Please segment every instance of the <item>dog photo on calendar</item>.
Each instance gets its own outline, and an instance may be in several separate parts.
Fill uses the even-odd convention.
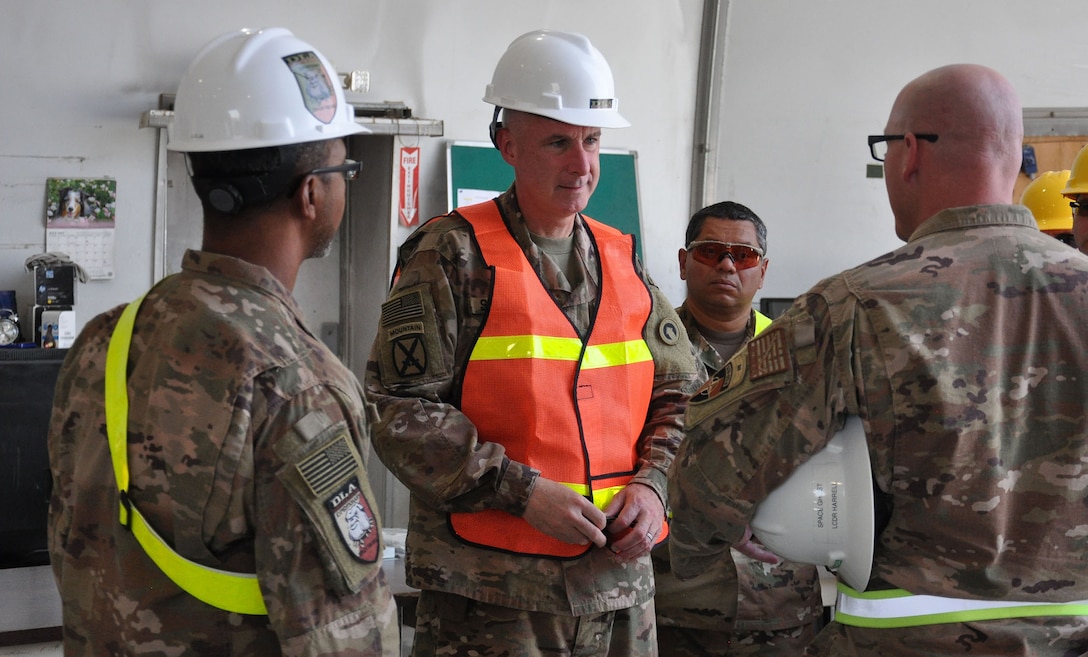
[[[116,181],[112,179],[62,178],[48,178],[46,186],[46,222],[48,228],[113,228],[116,197]]]

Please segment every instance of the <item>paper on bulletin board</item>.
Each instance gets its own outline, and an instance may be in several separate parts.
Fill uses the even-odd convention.
[[[456,207],[462,207],[488,201],[498,196],[503,192],[494,190],[486,190],[463,188],[456,189]]]
[[[114,243],[115,227],[116,179],[48,178],[46,185],[46,251],[52,253],[63,253],[84,269],[90,279],[110,279],[114,277],[115,267]]]

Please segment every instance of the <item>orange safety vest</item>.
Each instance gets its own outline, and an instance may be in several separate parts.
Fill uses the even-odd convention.
[[[633,237],[586,217],[601,263],[600,301],[587,338],[584,342],[543,284],[505,224],[495,203],[489,202],[457,210],[472,226],[484,260],[493,271],[493,286],[486,319],[463,374],[461,409],[476,427],[481,441],[501,443],[511,459],[538,469],[543,477],[565,484],[603,509],[640,468],[637,444],[646,419],[653,386],[654,362],[642,335],[651,310],[650,292],[634,268]],[[528,555],[572,558],[586,553],[592,546],[568,544],[538,531],[523,519],[500,510],[450,514],[452,532],[468,543]]]

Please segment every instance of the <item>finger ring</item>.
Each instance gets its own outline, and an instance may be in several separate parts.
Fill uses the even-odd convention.
[[[651,532],[647,532],[646,535],[646,539],[649,543],[653,541],[653,533]]]

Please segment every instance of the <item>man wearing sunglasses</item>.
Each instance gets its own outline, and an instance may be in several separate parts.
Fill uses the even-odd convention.
[[[883,145],[884,179],[897,234],[907,244],[815,284],[766,330],[745,345],[690,402],[686,418],[687,435],[670,475],[672,569],[681,577],[700,573],[728,545],[741,542],[760,503],[814,455],[822,451],[852,416],[863,424],[873,483],[872,509],[849,518],[875,517],[871,534],[853,536],[839,560],[870,553],[870,575],[858,590],[840,580],[835,615],[803,653],[814,656],[892,657],[960,654],[978,656],[1079,655],[1088,652],[1088,577],[1085,570],[1087,489],[1083,480],[1088,454],[1088,331],[1088,257],[1042,233],[1027,207],[1010,203],[1022,158],[1023,117],[1018,95],[1007,79],[985,66],[961,64],[937,68],[908,83],[895,99],[883,134],[868,140]],[[783,525],[798,531],[816,526],[822,516],[798,514]],[[812,494],[790,506],[816,508]]]
[[[773,567],[732,550],[694,579],[679,581],[670,570],[667,540],[653,549],[656,588],[655,603],[658,622],[658,641],[660,657],[735,657],[741,655],[797,656],[816,634],[816,621],[822,613],[822,600],[816,566],[782,561]],[[753,308],[753,298],[762,286],[768,265],[766,225],[752,210],[741,204],[726,200],[695,212],[688,224],[684,246],[678,252],[680,276],[687,284],[687,298],[677,310],[700,362],[708,374],[719,370],[740,347],[769,325],[771,320]]]

